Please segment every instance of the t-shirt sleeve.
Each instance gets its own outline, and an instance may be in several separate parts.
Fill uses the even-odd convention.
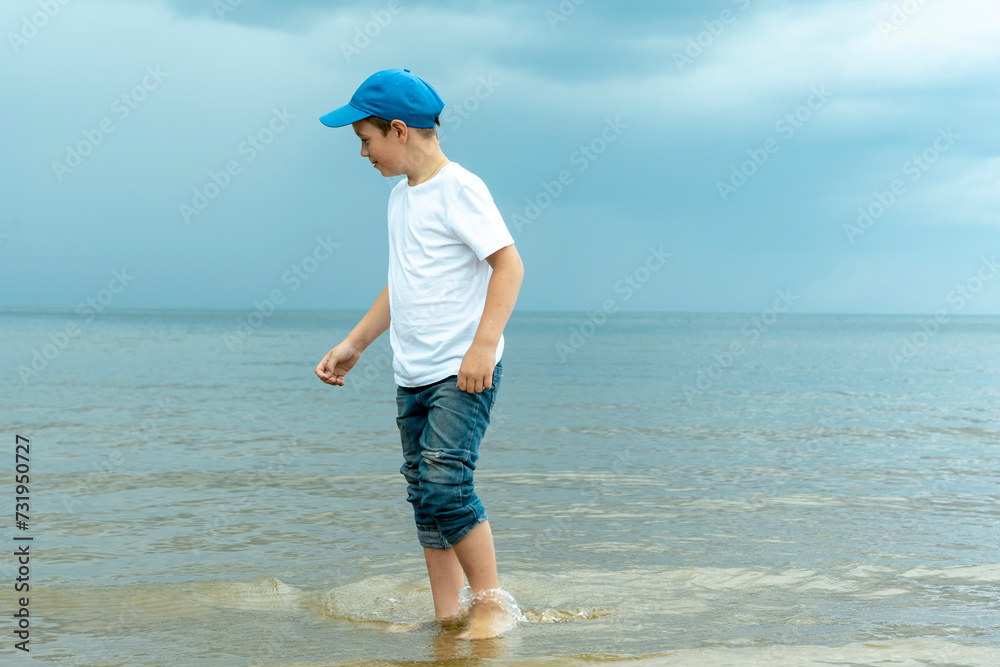
[[[454,234],[475,252],[479,260],[483,260],[498,250],[514,243],[500,213],[485,184],[467,184],[462,186],[457,197],[450,208],[448,218],[450,226]]]

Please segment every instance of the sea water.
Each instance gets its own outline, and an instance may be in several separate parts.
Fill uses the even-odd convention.
[[[506,330],[505,375],[475,478],[494,530],[501,581],[524,619],[502,638],[465,643],[437,624],[402,479],[390,354],[384,337],[368,350],[343,387],[326,386],[313,375],[320,358],[349,332],[363,313],[286,311],[251,319],[239,311],[117,311],[86,318],[71,312],[0,312],[1,433],[5,446],[3,608],[14,612],[22,595],[30,599],[30,655],[14,649],[16,622],[8,612],[0,660],[83,665],[410,665],[445,660],[451,665],[829,665],[1000,665],[1000,317],[955,317],[935,328],[917,316],[625,314],[595,320],[579,314],[515,312]],[[30,504],[28,529],[14,528],[15,439],[30,439]],[[15,593],[16,556],[17,537],[30,536],[30,593]]]

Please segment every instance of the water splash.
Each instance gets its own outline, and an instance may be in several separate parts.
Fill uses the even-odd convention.
[[[520,624],[529,621],[522,612],[514,597],[507,591],[501,588],[486,589],[477,593],[473,594],[471,587],[466,586],[459,593],[459,603],[462,610],[468,610],[474,602],[482,600],[489,600],[498,603],[504,610],[508,614]]]
[[[609,607],[585,608],[561,609],[546,608],[542,609],[523,609],[526,622],[543,624],[558,623],[566,623],[581,620],[591,620],[611,615],[617,612],[617,609]]]

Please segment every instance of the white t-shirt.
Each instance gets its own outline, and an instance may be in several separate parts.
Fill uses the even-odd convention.
[[[501,248],[513,244],[513,240],[483,180],[451,161],[427,182],[410,187],[405,177],[392,189],[388,204],[389,259],[388,288],[391,315],[390,332],[395,380],[398,385],[412,387],[427,385],[459,372],[462,360],[472,343],[481,319],[492,269],[485,258]],[[496,350],[496,361],[501,360],[504,344],[502,334]]]

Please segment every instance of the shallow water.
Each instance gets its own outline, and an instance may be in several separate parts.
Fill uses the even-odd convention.
[[[0,315],[3,427],[12,451],[15,432],[32,440],[31,659],[43,662],[100,665],[411,665],[440,660],[445,664],[550,665],[1000,665],[1000,434],[997,427],[1000,318],[956,318],[901,364],[890,356],[919,330],[920,318],[783,315],[754,340],[742,333],[751,315],[617,315],[568,354],[563,346],[583,320],[576,315],[517,313],[506,330],[505,376],[476,477],[496,538],[502,585],[515,597],[526,620],[501,639],[470,643],[433,624],[429,588],[405,499],[386,340],[370,349],[344,388],[326,387],[311,372],[320,357],[349,331],[361,313],[277,312],[232,351],[224,338],[247,313],[166,311],[105,314],[88,323],[72,313],[7,313]],[[42,370],[22,381],[18,369],[71,321],[82,331]],[[747,344],[747,352],[730,360],[723,354],[735,340]],[[16,653],[9,638],[0,649],[3,660]],[[9,582],[14,562],[2,563]]]

